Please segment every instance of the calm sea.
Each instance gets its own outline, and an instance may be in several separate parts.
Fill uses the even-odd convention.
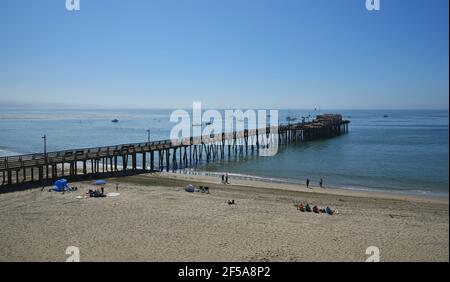
[[[248,157],[239,161],[232,160],[200,165],[197,169],[211,171],[235,173],[281,179],[292,182],[303,183],[307,177],[316,183],[322,177],[326,185],[351,189],[370,189],[420,194],[430,194],[448,196],[449,186],[449,111],[383,111],[330,110],[326,112],[338,112],[351,121],[349,134],[331,139],[294,144],[281,148],[275,157]],[[49,151],[126,143],[145,142],[147,138],[147,131],[150,127],[152,140],[165,139],[169,137],[169,133],[174,124],[169,121],[171,110],[50,110],[0,109],[0,156],[43,152],[42,134],[47,134]],[[279,121],[284,124],[287,116],[314,116],[315,111],[291,110],[282,110],[279,114]],[[110,121],[115,118],[119,119],[118,124]]]

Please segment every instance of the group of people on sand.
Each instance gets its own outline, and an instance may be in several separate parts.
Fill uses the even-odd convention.
[[[306,180],[306,187],[312,189],[312,187],[310,187],[310,180],[308,177]],[[322,189],[323,187],[323,178],[320,178],[319,185]]]
[[[337,214],[337,210],[333,210],[333,209],[327,206],[326,208],[320,208],[320,207],[316,205],[311,208],[311,204],[310,206],[309,203],[305,202],[306,203],[301,202],[297,205],[297,209],[303,212],[310,212],[319,213],[326,213],[330,215]]]
[[[94,189],[96,190],[89,189],[89,191],[85,194],[88,194],[89,197],[96,197],[94,198],[102,197],[106,197],[106,194],[104,192],[104,187],[101,187],[100,191],[99,189]]]
[[[229,184],[228,179],[228,173],[224,174],[221,175],[221,180],[222,184]]]

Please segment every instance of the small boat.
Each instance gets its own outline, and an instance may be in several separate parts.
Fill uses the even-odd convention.
[[[389,117],[386,113],[383,117],[385,118]]]
[[[110,122],[116,123],[120,121],[118,119],[114,119]]]

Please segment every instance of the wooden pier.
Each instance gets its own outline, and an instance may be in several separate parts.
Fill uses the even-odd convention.
[[[29,182],[44,183],[62,177],[73,177],[90,175],[94,176],[103,173],[109,173],[117,175],[131,171],[169,171],[197,165],[202,161],[209,162],[229,158],[257,154],[261,146],[265,146],[263,135],[269,138],[273,135],[278,134],[278,145],[335,137],[348,132],[349,120],[343,120],[341,115],[333,114],[317,115],[313,121],[226,133],[208,136],[194,137],[178,140],[167,140],[91,148],[75,149],[53,152],[3,157],[0,157],[0,186],[4,186]],[[137,162],[138,158],[142,158],[142,167],[138,167]]]

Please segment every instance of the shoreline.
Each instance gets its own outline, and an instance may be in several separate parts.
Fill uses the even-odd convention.
[[[316,185],[310,185],[311,189],[307,189],[305,184],[290,181],[279,178],[264,177],[253,175],[234,173],[228,173],[229,180],[233,180],[234,184],[246,186],[254,186],[269,187],[277,184],[294,191],[300,186],[306,192],[312,192],[339,195],[367,197],[386,198],[415,200],[425,200],[443,203],[444,202],[449,203],[449,195],[438,194],[430,192],[426,194],[418,193],[410,193],[411,190],[403,191],[384,190],[367,187],[350,187],[346,186],[340,187],[327,185],[322,188]],[[142,171],[139,175],[155,175],[188,180],[191,176],[191,180],[203,181],[210,183],[220,183],[219,177],[227,172],[222,172],[199,170],[192,168],[186,168],[168,172],[166,171]],[[69,173],[69,168],[64,169],[66,175],[60,176],[56,179],[66,178],[70,178]],[[128,177],[129,176],[107,176],[105,179],[113,178]],[[92,175],[91,180],[103,178],[99,176]],[[78,168],[78,172],[82,175],[82,169]],[[87,165],[88,172],[91,167],[89,163]],[[57,164],[58,169],[61,169],[61,165]],[[112,169],[111,165],[104,166]],[[121,169],[120,164],[117,168]],[[84,180],[75,180],[79,182]],[[142,170],[142,167],[137,168]]]
[[[239,186],[272,189],[328,195],[358,197],[389,199],[429,202],[449,204],[449,199],[448,195],[403,193],[394,191],[384,191],[367,188],[355,189],[344,187],[334,187],[330,186],[320,187],[312,184],[308,189],[305,184],[290,182],[279,179],[232,173],[228,173],[229,177],[230,186]],[[190,173],[185,173],[187,170],[178,170],[174,172],[159,171],[147,172],[142,172],[133,176],[155,177],[163,177],[169,179],[176,179],[184,181],[189,181],[214,184],[221,184],[220,178],[221,172],[197,171],[189,168]],[[90,179],[80,179],[68,182],[73,183],[98,180],[103,178],[99,176],[92,175]],[[127,179],[132,176],[126,175],[124,176],[108,176],[104,178],[108,183],[108,179],[116,179],[114,180]],[[68,175],[58,177],[58,179],[64,178],[68,178]],[[65,173],[69,173],[69,169],[65,169]],[[86,167],[90,168],[89,163]],[[35,188],[27,188],[30,189],[37,189]],[[11,191],[15,192],[13,188]]]
[[[343,187],[337,187],[327,186],[322,188],[314,185],[310,185],[311,188],[306,188],[306,185],[302,184],[285,181],[271,180],[263,177],[253,176],[244,176],[244,178],[249,178],[251,179],[234,178],[232,173],[229,173],[231,184],[235,185],[259,187],[264,188],[272,187],[275,184],[280,184],[282,189],[312,193],[338,195],[347,196],[366,197],[389,199],[398,199],[414,201],[424,201],[440,203],[449,203],[449,199],[448,195],[423,194],[405,193],[393,191],[384,191],[367,188],[367,190],[363,189]],[[220,184],[219,177],[222,173],[213,176],[202,174],[209,172],[201,171],[200,174],[193,174],[178,172],[156,172],[161,176],[171,178],[171,177],[180,179],[197,181]],[[253,179],[253,177],[258,178],[258,180]]]

